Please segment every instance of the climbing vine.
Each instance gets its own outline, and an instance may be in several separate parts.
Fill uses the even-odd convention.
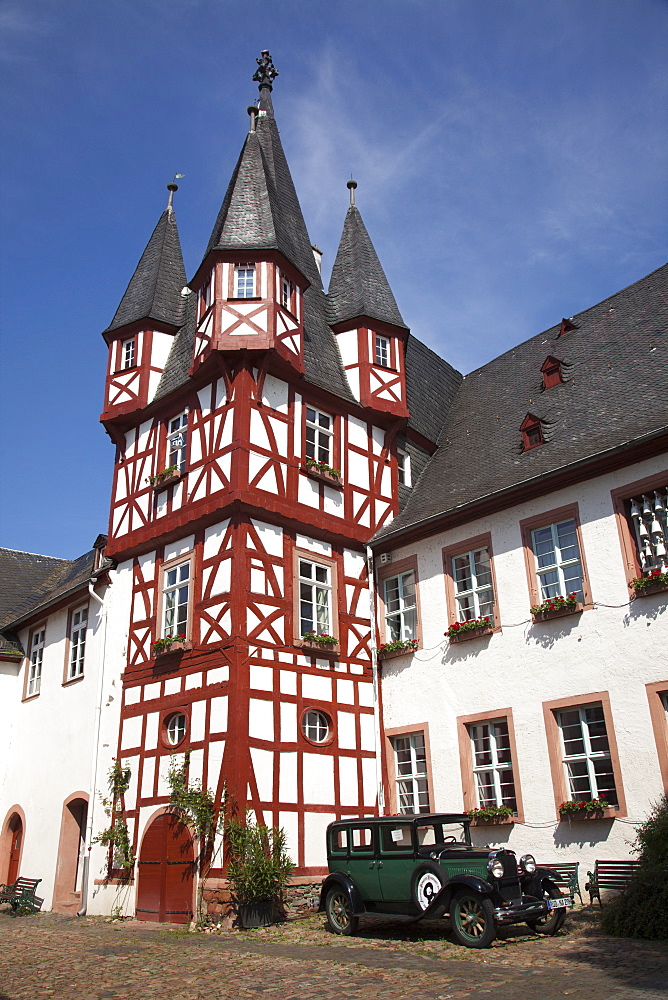
[[[131,778],[131,770],[129,766],[123,766],[118,759],[109,770],[108,779],[109,796],[102,798],[102,803],[107,815],[111,820],[110,826],[97,835],[93,840],[93,844],[99,843],[111,848],[111,867],[122,869],[130,873],[134,868],[136,859],[130,841],[127,824],[122,814],[123,802],[123,796],[129,787]]]

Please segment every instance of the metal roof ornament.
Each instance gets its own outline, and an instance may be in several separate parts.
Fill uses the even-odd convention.
[[[358,186],[356,181],[351,178],[347,183],[347,187],[350,193],[350,207],[355,206],[355,190]]]
[[[279,74],[273,64],[269,50],[262,50],[260,58],[256,59],[258,67],[253,77],[254,81],[258,82],[260,91],[264,86],[271,90],[273,81]]]

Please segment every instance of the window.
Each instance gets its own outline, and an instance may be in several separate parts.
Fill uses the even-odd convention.
[[[398,481],[400,485],[410,486],[412,485],[411,476],[411,466],[409,453],[398,448],[397,452],[398,472]]]
[[[668,794],[668,680],[647,684],[646,689],[649,702],[650,713],[664,790]]]
[[[236,265],[234,269],[234,296],[237,298],[252,298],[256,296],[255,284],[256,282],[256,268],[253,263]]]
[[[44,644],[45,646],[45,629],[41,629],[33,632],[30,648],[30,654],[28,676],[27,697],[31,697],[40,693]]]
[[[486,546],[452,557],[452,576],[454,587],[457,621],[463,621],[486,616],[494,618],[494,595],[493,591],[490,552]]]
[[[293,289],[294,287],[292,281],[282,274],[281,279],[281,303],[284,308],[289,310],[293,309],[292,303]]]
[[[484,808],[490,806],[506,806],[515,812],[517,808],[508,722],[505,718],[492,721],[484,721],[469,726],[477,808]]]
[[[302,720],[302,730],[307,739],[312,742],[320,744],[328,742],[331,731],[331,723],[327,715],[321,711],[311,709],[304,713]]]
[[[175,712],[168,717],[165,724],[165,732],[167,743],[172,746],[178,745],[185,738],[187,727],[187,720],[184,712]]]
[[[84,607],[72,612],[70,623],[69,667],[68,668],[67,679],[72,680],[83,675],[86,637],[88,608]]]
[[[642,572],[647,573],[657,568],[662,572],[668,572],[668,522],[666,506],[668,502],[668,486],[630,499],[628,503],[629,513]]]
[[[424,733],[418,732],[401,736],[396,736],[391,739],[394,752],[397,812],[404,814],[430,812],[426,749]]]
[[[411,570],[393,577],[389,577],[384,580],[385,631],[386,641],[417,639],[417,618],[415,572]]]
[[[305,450],[307,459],[311,459],[332,466],[332,450],[333,418],[329,415],[307,405],[306,410],[306,446]]]
[[[167,467],[175,466],[181,473],[185,472],[186,466],[187,436],[188,413],[186,411],[169,420],[168,427],[167,450]]]
[[[557,717],[561,738],[562,757],[568,798],[575,801],[587,801],[594,798],[602,798],[612,805],[617,805],[618,801],[604,714],[602,704],[589,704],[558,712]]]
[[[390,363],[390,344],[389,339],[376,333],[375,338],[375,364],[384,367],[389,367]]]
[[[526,451],[543,444],[544,440],[541,423],[540,419],[529,413],[526,416],[520,427],[522,438],[522,450]]]
[[[563,521],[533,530],[531,534],[540,591],[540,602],[551,598],[576,593],[579,601],[583,601],[583,576],[575,520],[571,518]]]
[[[135,367],[135,338],[132,338],[122,343],[121,354],[121,371]]]
[[[543,379],[543,388],[546,389],[553,387],[563,382],[562,369],[562,363],[556,358],[549,356],[545,361],[541,367],[541,371]]]
[[[187,636],[189,627],[190,575],[190,560],[166,568],[163,572],[162,628],[161,633],[162,638],[167,638],[179,635]]]
[[[299,622],[300,636],[307,633],[324,634],[331,634],[332,583],[330,566],[303,558],[298,558],[299,584]]]

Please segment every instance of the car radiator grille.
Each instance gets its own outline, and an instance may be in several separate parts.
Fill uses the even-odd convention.
[[[522,891],[519,878],[516,858],[514,854],[507,854],[502,857],[504,868],[504,875],[498,887],[500,895],[505,901],[520,900],[522,897]]]

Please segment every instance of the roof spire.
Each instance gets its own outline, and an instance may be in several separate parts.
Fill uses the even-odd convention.
[[[355,196],[354,192],[357,187],[357,182],[353,180],[351,175],[351,179],[347,183],[347,187],[350,192],[350,206],[355,206]]]

